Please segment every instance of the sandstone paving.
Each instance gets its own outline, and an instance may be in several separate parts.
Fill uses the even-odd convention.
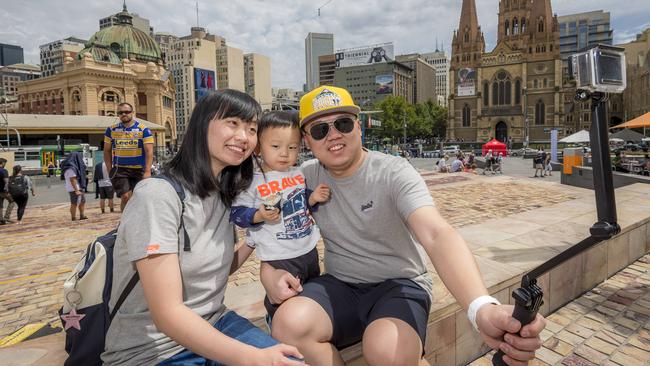
[[[23,223],[0,226],[0,337],[6,336],[30,323],[51,322],[53,326],[58,326],[57,312],[62,303],[62,284],[69,275],[92,239],[116,227],[120,218],[119,212],[100,214],[98,203],[89,199],[87,206],[88,220],[70,222],[67,204],[53,204],[28,207]],[[573,200],[580,195],[576,190],[566,189],[558,185],[503,176],[488,178],[471,174],[439,174],[429,171],[421,171],[422,175],[440,212],[454,227],[461,228],[495,219],[495,227],[499,227],[497,221],[505,217]],[[254,255],[229,279],[229,287],[245,286],[259,280],[259,262]],[[324,250],[322,241],[317,245],[321,258]],[[488,258],[482,262],[490,262]]]
[[[593,289],[548,316],[546,330],[553,335],[543,341],[543,346],[536,354],[535,364],[563,366],[582,365],[600,365],[633,366],[650,365],[650,289],[650,254],[646,254],[635,263],[627,267]],[[472,366],[491,365],[492,352],[471,363]]]

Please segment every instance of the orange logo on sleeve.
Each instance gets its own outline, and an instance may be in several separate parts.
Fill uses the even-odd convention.
[[[158,244],[151,244],[147,246],[146,249],[147,254],[151,255],[152,254],[156,254],[158,253],[160,249],[160,245]]]

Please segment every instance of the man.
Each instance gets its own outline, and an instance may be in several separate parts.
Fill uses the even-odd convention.
[[[133,118],[133,107],[128,103],[123,102],[118,105],[118,114],[120,122],[106,129],[104,141],[104,160],[115,192],[121,200],[120,207],[122,211],[132,194],[133,189],[138,181],[151,177],[151,167],[153,160],[153,146],[154,140],[150,130]]]
[[[3,158],[0,158],[0,226],[11,222],[10,219],[11,212],[15,204],[8,190],[9,186],[9,173],[5,168],[7,160]],[[5,200],[8,202],[7,207],[3,217],[3,209]]]
[[[437,272],[462,307],[468,311],[468,317],[488,345],[506,352],[505,361],[512,365],[520,365],[535,357],[533,352],[541,346],[539,335],[546,323],[541,315],[525,328],[511,316],[514,307],[500,304],[496,299],[489,297],[473,256],[463,238],[441,217],[421,176],[403,159],[365,150],[361,143],[361,126],[358,118],[359,108],[345,89],[323,86],[303,96],[300,105],[301,127],[305,134],[305,141],[317,159],[306,162],[303,166],[306,183],[309,189],[326,182],[331,188],[332,198],[312,213],[325,241],[325,265],[327,273],[300,286],[299,280],[281,270],[276,270],[267,265],[262,265],[262,280],[272,302],[282,303],[272,321],[272,335],[285,343],[297,346],[309,365],[344,365],[337,349],[362,341],[363,358],[370,365],[427,365],[422,358],[431,299],[432,280],[427,271],[425,253],[431,260]],[[516,334],[521,330],[525,337]]]

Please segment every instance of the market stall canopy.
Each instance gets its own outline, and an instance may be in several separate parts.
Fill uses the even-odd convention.
[[[582,130],[580,131],[575,133],[560,140],[558,141],[561,143],[588,143],[590,140],[589,136],[589,132],[586,130]]]
[[[650,125],[650,112],[647,113],[636,118],[621,124],[611,127],[611,129],[616,128],[632,128],[649,127]]]
[[[487,154],[488,150],[492,150],[493,155],[498,155],[499,152],[503,153],[504,157],[508,155],[507,148],[506,144],[505,144],[501,142],[496,139],[492,139],[492,140],[488,142],[482,146],[482,155],[484,156]]]
[[[610,135],[610,141],[614,138],[618,138],[623,140],[626,142],[640,143],[645,136],[642,134],[629,129],[625,129],[618,132],[614,133]]]

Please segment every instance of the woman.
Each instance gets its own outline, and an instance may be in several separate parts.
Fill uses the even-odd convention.
[[[9,180],[9,193],[11,194],[12,198],[17,205],[17,217],[18,223],[21,223],[29,197],[29,191],[31,190],[32,195],[35,196],[34,186],[30,178],[22,173],[22,167],[16,164],[13,168],[13,173]]]
[[[235,196],[251,183],[254,168],[250,156],[257,143],[257,120],[261,111],[256,101],[246,94],[232,90],[221,90],[205,96],[194,108],[183,142],[178,153],[165,168],[165,174],[182,185],[186,194],[184,209],[172,185],[161,179],[146,179],[138,183],[122,217],[115,246],[114,282],[110,306],[114,305],[117,297],[137,269],[141,280],[126,299],[110,326],[102,359],[106,365],[184,365],[188,364],[229,365],[300,365],[287,357],[302,358],[296,348],[279,344],[245,319],[226,309],[223,303],[228,276],[244,262],[253,250],[245,245],[234,251],[234,231],[226,215]],[[179,238],[180,219],[188,233],[190,248],[185,250],[185,240]]]

